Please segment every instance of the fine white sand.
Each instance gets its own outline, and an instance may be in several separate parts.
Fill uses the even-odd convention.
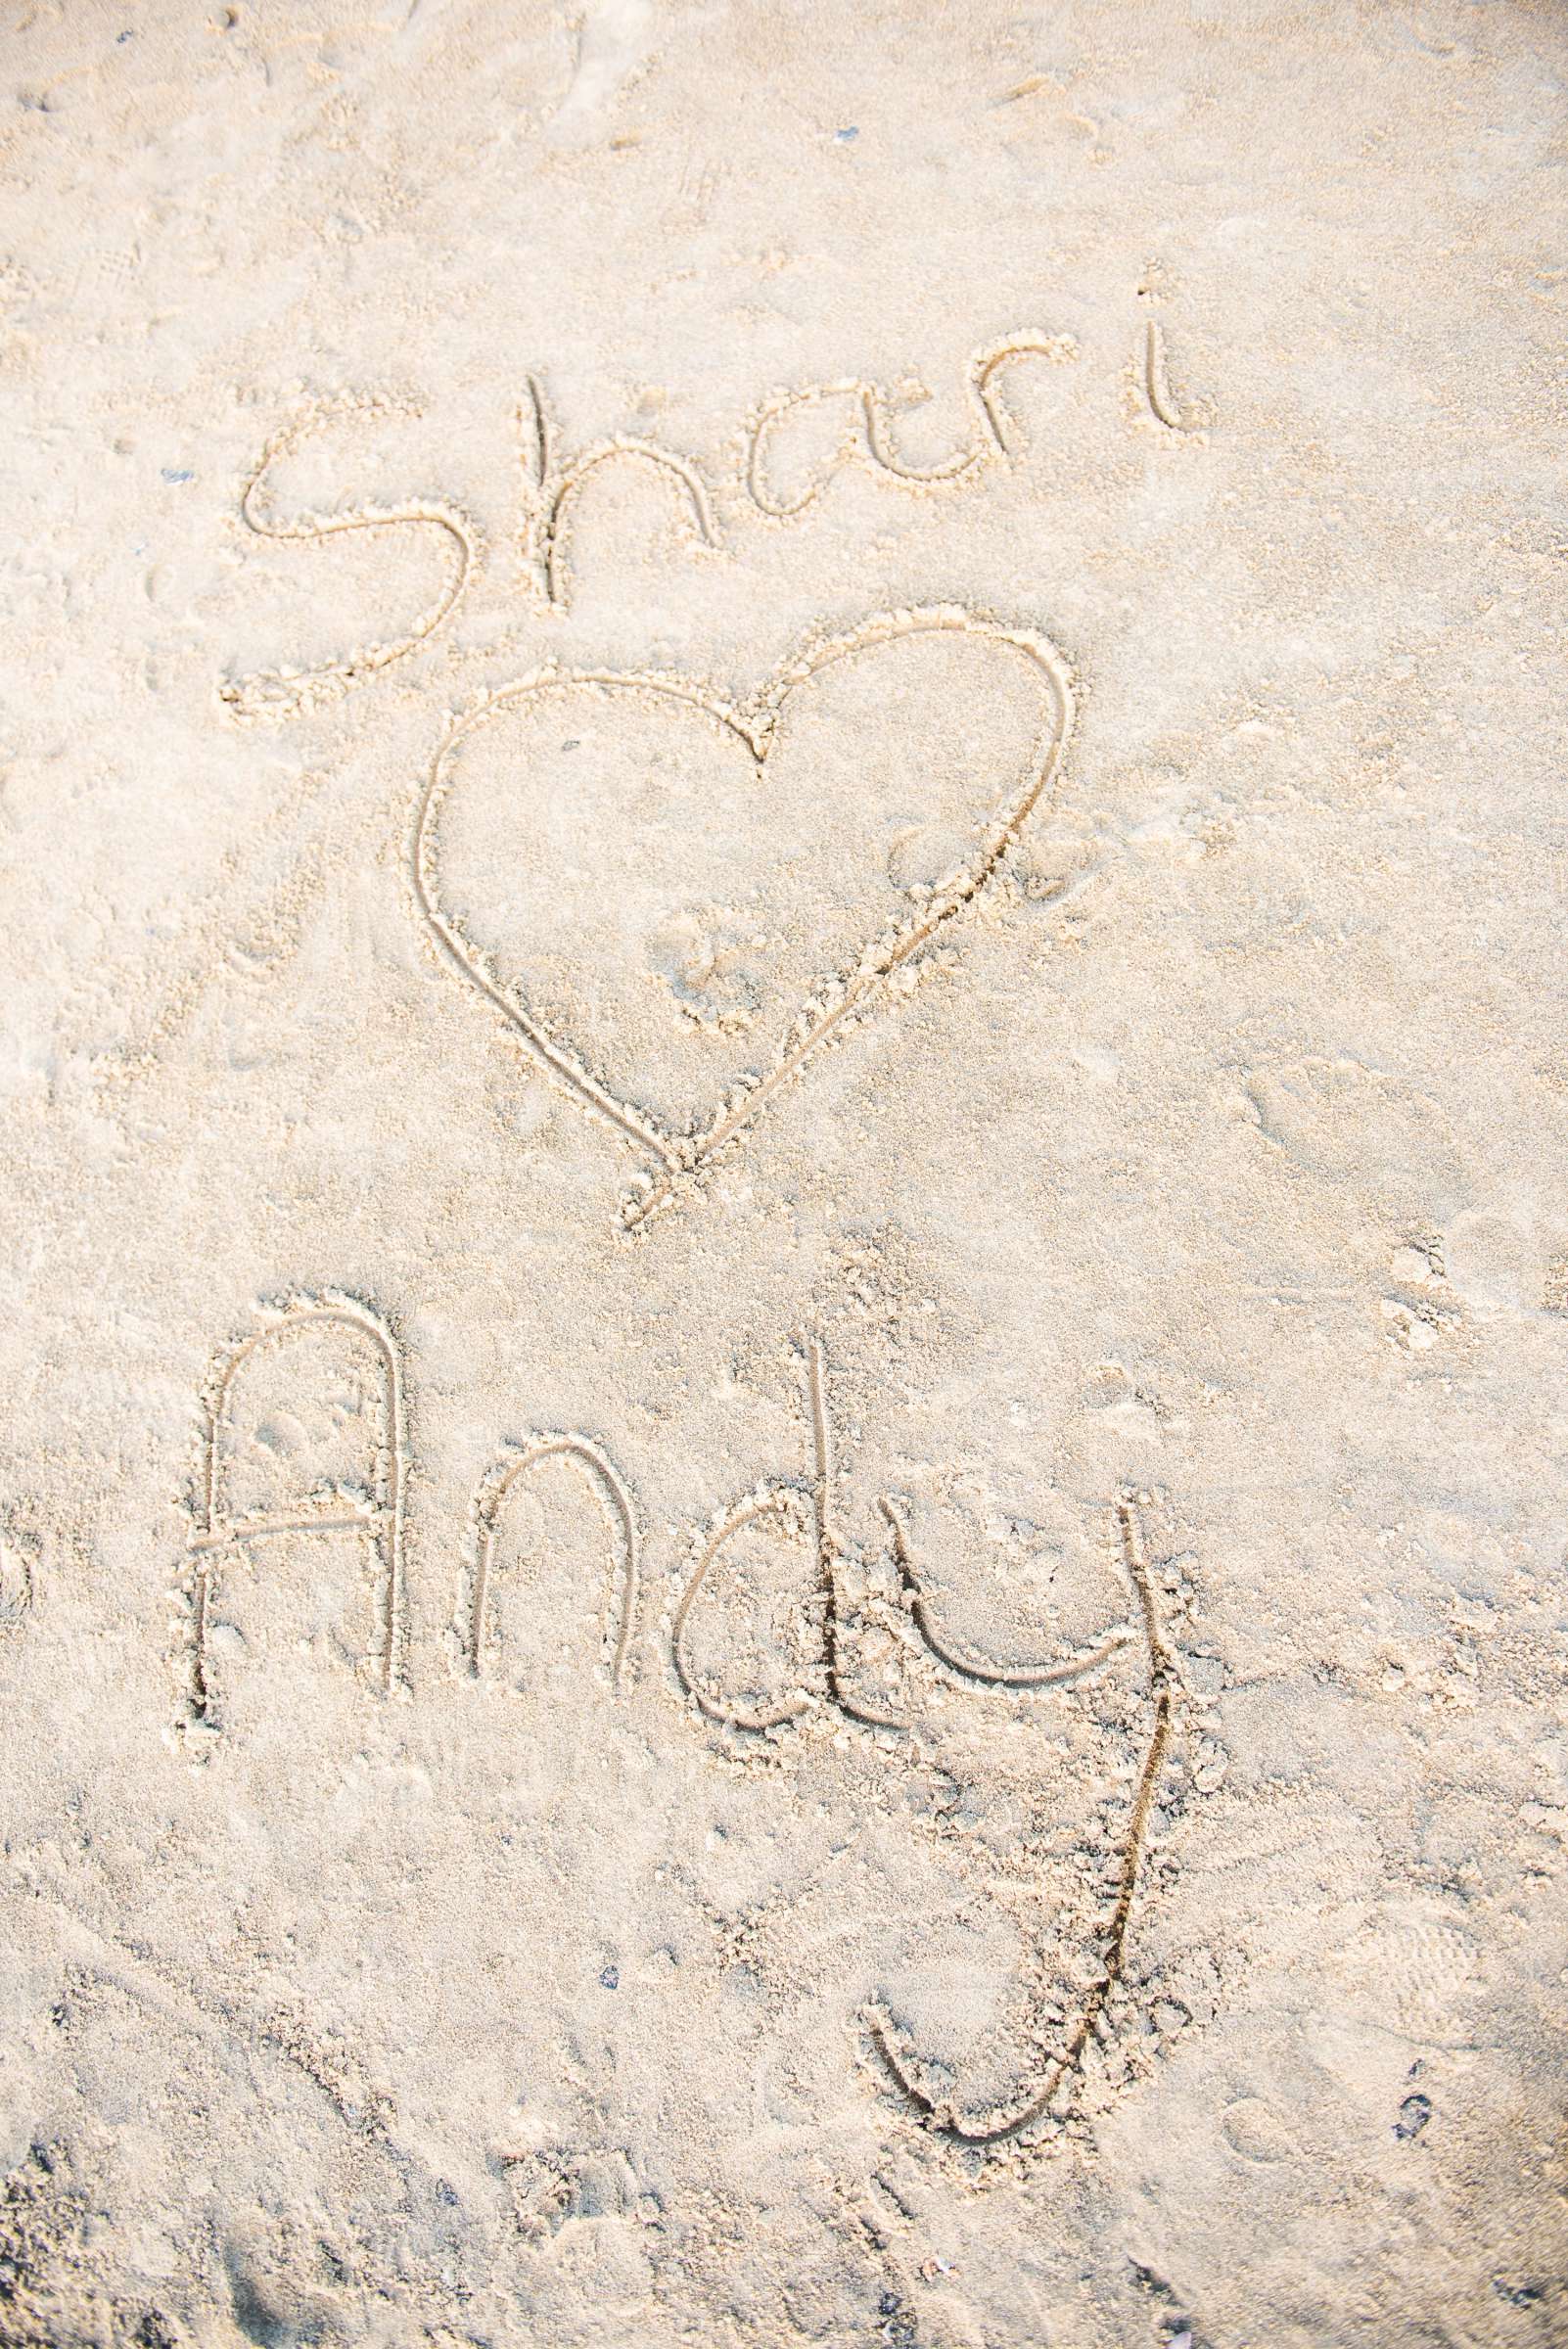
[[[1568,2340],[1563,1895],[1568,1820],[1568,1060],[1563,942],[1568,18],[1551,0],[833,7],[828,0],[5,0],[0,61],[5,1264],[0,1338],[0,2343],[69,2349],[890,2344],[915,2349],[1545,2349]]]

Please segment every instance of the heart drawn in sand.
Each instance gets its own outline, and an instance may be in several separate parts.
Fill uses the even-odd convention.
[[[1074,717],[1070,671],[1043,635],[946,606],[878,614],[846,633],[816,638],[742,704],[697,679],[667,673],[544,669],[497,691],[456,724],[439,752],[419,803],[411,846],[416,905],[443,958],[504,1018],[552,1082],[638,1152],[646,1171],[623,1217],[633,1227],[675,1200],[824,1046],[873,1008],[897,975],[986,889],[1057,775]]]

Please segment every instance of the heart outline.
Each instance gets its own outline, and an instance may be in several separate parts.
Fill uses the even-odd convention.
[[[558,1088],[656,1163],[621,1213],[623,1226],[632,1231],[677,1200],[723,1148],[749,1127],[775,1093],[795,1080],[845,1020],[871,1002],[893,974],[986,889],[1024,826],[1059,776],[1076,715],[1071,668],[1056,647],[1039,631],[997,622],[956,604],[879,612],[846,631],[814,638],[771,673],[752,697],[733,703],[701,680],[674,672],[568,668],[549,664],[490,693],[453,724],[438,753],[416,808],[410,843],[411,881],[419,915],[441,954],[509,1022],[530,1057]],[[547,694],[591,687],[686,704],[712,718],[742,743],[761,776],[783,706],[791,693],[833,663],[872,647],[927,633],[961,633],[1016,649],[1041,672],[1054,702],[1055,721],[1038,728],[1019,779],[982,824],[977,850],[919,903],[866,943],[852,972],[818,977],[789,1024],[771,1068],[744,1081],[719,1102],[706,1128],[690,1135],[671,1133],[660,1119],[622,1098],[493,972],[490,954],[473,944],[441,903],[433,836],[438,813],[456,781],[455,756],[466,737],[499,711]]]

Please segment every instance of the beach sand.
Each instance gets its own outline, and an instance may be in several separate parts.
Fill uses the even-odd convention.
[[[5,1276],[0,1359],[0,2342],[75,2349],[895,2344],[909,2349],[1536,2349],[1568,2342],[1563,1893],[1568,1824],[1568,1044],[1563,963],[1568,17],[1545,3],[920,5],[7,0],[0,62]]]

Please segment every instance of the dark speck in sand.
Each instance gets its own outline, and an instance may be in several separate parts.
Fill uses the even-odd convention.
[[[837,143],[852,143],[858,137],[858,128],[855,124],[837,129],[834,134]]]

